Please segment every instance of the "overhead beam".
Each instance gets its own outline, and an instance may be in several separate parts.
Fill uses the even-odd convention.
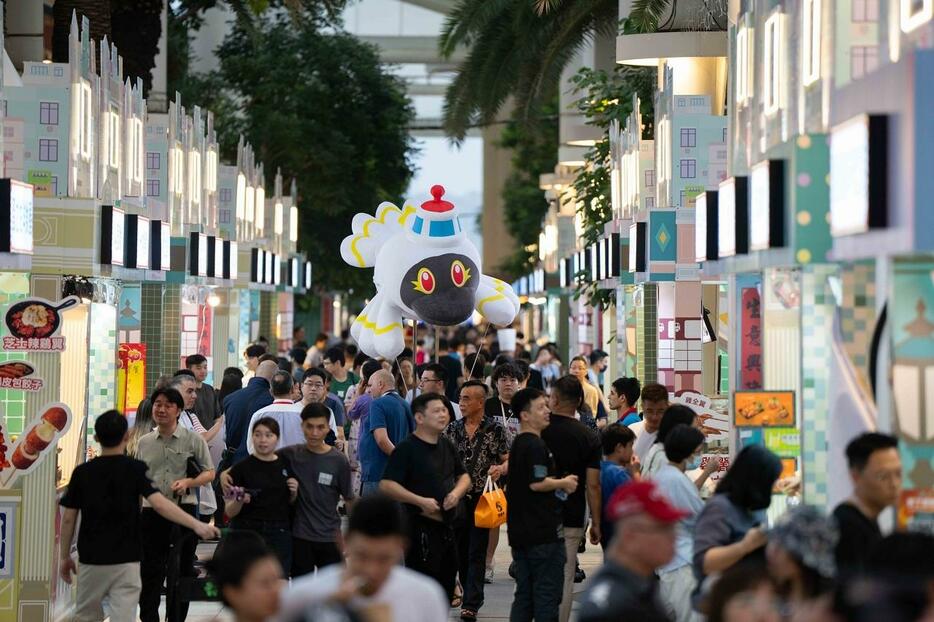
[[[386,63],[401,64],[407,63],[428,65],[460,63],[466,58],[466,51],[457,49],[450,59],[442,59],[440,55],[438,38],[433,36],[359,36],[360,41],[372,44],[379,48],[381,60]]]
[[[430,84],[408,83],[406,85],[406,92],[410,95],[433,96],[441,96],[445,95],[447,89],[447,85],[439,84]]]
[[[454,4],[454,0],[402,0],[404,3],[416,6],[447,15],[453,10]]]

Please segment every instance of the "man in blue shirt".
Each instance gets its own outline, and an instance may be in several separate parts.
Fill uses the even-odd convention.
[[[233,459],[230,464],[234,463],[248,456],[246,438],[250,419],[257,410],[273,403],[273,397],[270,390],[270,380],[279,368],[274,361],[265,361],[259,364],[254,377],[250,379],[246,387],[232,393],[225,398],[223,403],[226,428],[226,444],[228,448],[228,455],[233,451]]]
[[[370,406],[370,411],[362,430],[358,454],[362,472],[362,484],[361,495],[369,494],[377,490],[390,454],[398,443],[415,430],[415,424],[410,405],[395,391],[395,383],[391,373],[385,370],[381,370],[371,375],[367,385],[367,391],[374,400]]]
[[[618,422],[609,426],[602,431],[601,440],[604,457],[601,463],[600,481],[601,485],[602,498],[606,500],[610,499],[617,488],[634,478],[629,469],[633,463],[633,446],[635,439],[635,434],[625,425]],[[613,535],[614,522],[610,518],[607,511],[610,505],[606,504],[604,508],[600,543],[605,551]],[[638,473],[638,462],[634,471]]]

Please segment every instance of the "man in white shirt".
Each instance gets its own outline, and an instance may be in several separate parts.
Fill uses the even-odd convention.
[[[346,565],[337,564],[325,567],[316,573],[293,581],[290,589],[284,592],[278,621],[282,622],[300,619],[305,611],[329,602],[344,604],[359,612],[364,619],[382,619],[410,622],[440,622],[448,619],[449,605],[441,588],[434,580],[400,565],[405,549],[405,530],[400,504],[379,493],[359,499],[354,505],[350,514],[344,550],[346,558]]]
[[[640,463],[644,462],[650,448],[655,442],[662,417],[669,404],[668,399],[668,390],[663,386],[656,383],[647,383],[641,390],[641,403],[643,411],[643,420],[628,426],[636,435],[636,440],[634,444],[634,451]]]
[[[270,382],[270,390],[274,399],[272,404],[256,411],[251,418],[246,433],[247,450],[249,454],[253,453],[252,429],[256,422],[263,417],[269,417],[275,420],[279,425],[280,433],[276,449],[293,445],[306,443],[301,424],[301,412],[304,406],[301,402],[295,403],[290,399],[294,382],[290,373],[283,371],[278,371],[273,376]],[[335,418],[332,411],[330,416],[329,425],[333,432],[336,428]]]

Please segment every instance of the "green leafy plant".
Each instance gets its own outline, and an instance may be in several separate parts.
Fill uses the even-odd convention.
[[[624,125],[632,110],[632,95],[639,95],[644,137],[649,138],[653,135],[654,113],[653,100],[656,83],[657,69],[619,65],[612,72],[583,68],[574,77],[574,84],[584,95],[577,103],[578,110],[585,116],[588,124],[598,127],[604,131],[603,137],[584,154],[585,164],[579,171],[574,181],[577,203],[577,210],[583,225],[583,245],[588,245],[598,240],[604,231],[604,225],[613,217],[610,190],[610,145],[606,133],[613,119]],[[594,282],[583,282],[578,286],[576,297],[586,296],[591,306],[605,308],[613,303],[614,293],[608,290],[601,290]]]

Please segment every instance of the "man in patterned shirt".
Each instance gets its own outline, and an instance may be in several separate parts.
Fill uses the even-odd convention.
[[[475,620],[484,600],[484,572],[490,530],[476,527],[474,523],[474,513],[478,502],[482,495],[488,475],[495,481],[507,472],[508,447],[506,431],[502,424],[494,418],[484,416],[484,405],[487,395],[486,385],[476,381],[468,381],[461,386],[459,404],[463,417],[449,424],[443,434],[453,442],[471,480],[471,486],[465,497],[467,511],[463,526],[456,531],[460,579],[464,592],[461,619],[470,621]]]

